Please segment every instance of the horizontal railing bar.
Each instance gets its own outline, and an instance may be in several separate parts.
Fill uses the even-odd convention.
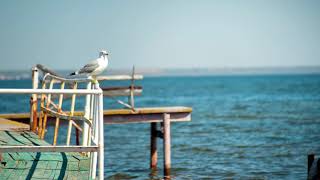
[[[89,90],[83,89],[79,89],[75,90],[71,89],[0,89],[0,94],[102,94],[102,90],[100,89]]]
[[[97,80],[102,80],[100,81],[107,80],[133,80],[131,79],[136,80],[141,80],[143,79],[143,75],[135,75],[134,74],[133,79],[131,75],[109,75],[107,76],[99,76],[98,75]]]
[[[98,148],[98,146],[0,146],[0,153],[13,152],[97,152]]]
[[[92,78],[86,77],[72,77],[70,76],[69,78],[57,76],[50,74],[48,74],[47,77],[54,79],[54,80],[60,82],[58,81],[71,82],[69,83],[76,82],[88,82],[92,81]]]

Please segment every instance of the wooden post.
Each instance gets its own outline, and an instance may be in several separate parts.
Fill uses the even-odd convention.
[[[42,128],[41,135],[41,139],[44,139],[44,135],[45,137],[47,123],[48,115],[47,113],[44,113],[42,125],[43,126]],[[48,94],[47,100],[46,103],[46,108],[49,108],[51,101],[51,94]],[[52,89],[53,87],[54,81],[55,80],[51,79],[49,87],[49,89]]]
[[[308,174],[309,174],[311,166],[312,166],[314,159],[315,155],[313,154],[309,154],[308,157],[308,170],[307,168],[308,172],[307,170]]]
[[[156,169],[157,167],[157,161],[158,157],[157,150],[157,123],[155,122],[153,122],[151,123],[150,136],[151,134],[150,139],[151,137],[150,142],[150,168],[152,169]]]
[[[70,144],[71,134],[72,129],[73,121],[72,119],[69,119],[68,128],[67,135],[67,139],[66,143],[69,147]],[[70,116],[73,116],[74,114],[75,104],[76,98],[76,94],[72,94],[71,104],[70,111]],[[74,90],[76,90],[78,86],[78,83],[76,82],[74,82],[73,87]]]
[[[171,161],[171,147],[170,122],[170,114],[164,113],[163,116],[163,133],[164,139],[163,137],[164,155],[164,179],[170,179]]]
[[[55,128],[54,133],[53,145],[56,145],[58,134],[60,122],[60,118],[57,117],[56,120]],[[63,94],[60,94],[59,96],[58,109],[59,114],[62,110],[61,111],[63,100]],[[65,82],[62,82],[60,88],[63,89],[64,89],[65,85]]]
[[[31,104],[30,121],[30,126],[32,131],[35,132],[36,132],[38,124],[37,117],[37,94],[32,94],[31,100]],[[33,69],[32,67],[32,88],[34,89],[38,89],[38,70],[35,66]]]
[[[317,173],[317,179],[319,180],[320,178],[320,160],[318,157],[317,164],[317,170],[316,175]]]
[[[38,132],[38,136],[41,137],[43,127],[42,123],[43,125],[43,120],[44,112],[42,111],[40,111],[39,119]],[[45,98],[45,94],[41,94],[40,108],[43,107],[44,107],[44,106],[45,102],[44,104]],[[42,84],[42,89],[46,89],[46,84],[45,79],[43,79]]]

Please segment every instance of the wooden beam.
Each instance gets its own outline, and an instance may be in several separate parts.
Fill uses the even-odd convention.
[[[137,123],[147,123],[158,122],[162,122],[162,114],[160,113],[153,114],[151,113],[142,114],[144,113],[136,114],[135,113],[131,114],[127,113],[127,114],[120,111],[119,110],[120,114],[116,114],[117,110],[113,110],[116,112],[111,112],[107,110],[108,111],[104,111],[104,123],[107,124],[116,124]],[[171,116],[171,122],[178,122],[191,121],[191,113],[182,113],[178,112],[180,113],[169,113]],[[13,119],[11,120],[27,119],[31,116],[30,115],[29,113],[25,113],[21,114],[0,114],[0,118]],[[88,122],[88,120],[78,116],[83,115],[83,112],[75,112],[74,115],[76,116],[71,117],[71,119],[76,120],[84,121]],[[64,115],[57,115],[62,119],[68,119],[68,117]],[[57,113],[53,113],[49,111],[48,112],[49,117],[53,117],[52,115]],[[123,110],[126,111],[128,110]]]
[[[162,122],[163,120],[163,115],[159,113],[157,114],[141,114],[121,115],[108,115],[104,116],[104,123],[107,124],[117,124],[136,123],[145,123]],[[173,122],[186,121],[190,121],[191,119],[191,114],[189,113],[168,113],[166,114],[170,114],[172,118],[169,120]]]
[[[122,115],[141,114],[150,114],[169,113],[189,113],[189,115],[192,111],[192,108],[188,107],[177,106],[173,107],[162,107],[142,108],[135,108],[135,111],[134,111],[130,109],[116,109],[104,110],[104,116],[115,115]],[[26,119],[30,118],[30,113],[14,113],[10,114],[0,114],[1,119],[2,118],[11,119]],[[85,112],[81,111],[75,111],[74,114],[76,116],[83,116]],[[70,113],[67,111],[65,111],[66,114]]]

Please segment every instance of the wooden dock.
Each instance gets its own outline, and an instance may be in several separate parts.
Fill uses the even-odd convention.
[[[163,161],[164,179],[170,179],[171,161],[171,122],[178,122],[191,121],[192,108],[179,106],[180,107],[146,107],[136,108],[134,97],[142,94],[142,87],[133,85],[135,81],[143,78],[134,74],[134,68],[131,76],[120,76],[98,77],[98,81],[109,80],[130,80],[130,85],[123,87],[108,87],[100,88],[99,82],[90,77],[64,78],[51,71],[41,65],[37,65],[32,71],[32,89],[0,89],[0,94],[30,94],[30,113],[0,114],[0,153],[1,157],[0,172],[0,179],[37,179],[41,178],[48,179],[104,179],[104,168],[109,165],[104,165],[104,124],[150,123],[150,131],[145,133],[150,133],[150,169],[157,169],[158,156],[157,139],[163,139]],[[68,122],[67,137],[62,137],[66,144],[57,145],[57,141],[59,134],[60,122]],[[103,96],[111,100],[124,106],[126,109],[103,109]],[[54,126],[52,145],[43,140],[48,130],[47,126]],[[82,106],[83,111],[75,111],[75,106],[77,103],[77,97],[85,96],[85,102]],[[70,145],[71,130],[75,130],[76,145]],[[39,89],[39,74],[38,69],[43,72],[43,76],[41,80],[41,86]],[[64,100],[71,101],[70,107],[66,107],[62,106]],[[119,99],[118,96],[128,96],[128,102]],[[80,142],[80,132],[82,136],[82,142]]]
[[[157,168],[158,156],[157,138],[163,139],[163,151],[165,155],[164,166],[165,174],[170,175],[171,159],[171,147],[170,126],[171,122],[176,122],[191,121],[191,116],[192,108],[186,107],[156,107],[152,108],[148,107],[149,108],[136,108],[135,111],[128,109],[118,109],[104,110],[104,124],[111,124],[142,123],[150,123],[150,132],[145,132],[150,134],[150,168],[153,169]],[[4,170],[0,172],[0,177],[4,175],[15,168],[21,176],[25,176],[28,170],[32,172],[30,164],[34,161],[41,165],[41,166],[34,166],[33,171],[37,172],[37,171],[41,172],[45,170],[51,173],[50,177],[60,177],[61,172],[66,177],[72,177],[77,174],[83,174],[82,177],[88,177],[87,173],[89,172],[88,161],[89,159],[82,156],[78,153],[64,153],[64,157],[61,153],[47,153],[41,152],[46,159],[41,159],[29,158],[32,157],[36,157],[37,153],[18,153],[23,155],[23,157],[29,157],[21,163],[26,164],[26,167],[22,167],[20,160],[16,160],[11,157],[16,157],[17,153],[13,153],[15,156],[11,156],[10,152],[6,154],[3,162],[10,161],[10,164],[17,164],[13,167],[0,166]],[[10,145],[38,145],[34,143],[41,145],[51,145],[40,138],[33,133],[28,131],[17,132],[5,131],[0,131],[1,141],[0,147],[3,145],[2,140],[10,142]],[[1,119],[12,119],[16,121],[23,121],[30,118],[30,113],[23,113],[17,114],[0,114],[0,125],[1,123]],[[74,112],[74,115],[80,116],[84,114],[84,112]],[[52,162],[44,162],[50,158],[50,155],[55,160]],[[17,141],[9,135],[7,134],[12,134],[20,141]],[[50,163],[56,163],[54,169]],[[63,160],[65,161],[66,165],[62,167]],[[47,166],[51,168],[48,169],[42,166]],[[69,168],[69,162],[73,168]],[[2,136],[3,133],[6,136]]]
[[[83,156],[78,153],[66,152],[11,152],[7,153],[1,153],[0,175],[0,179],[89,179],[89,168],[90,158]],[[39,136],[29,131],[12,131],[0,130],[0,146],[6,146],[10,145],[15,146],[21,145],[28,146],[50,146],[50,144],[43,140],[39,139]]]

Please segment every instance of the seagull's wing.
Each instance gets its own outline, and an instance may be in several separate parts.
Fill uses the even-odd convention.
[[[99,65],[99,64],[97,60],[93,60],[95,61],[92,61],[84,66],[84,67],[79,70],[79,73],[91,73],[100,66]]]

